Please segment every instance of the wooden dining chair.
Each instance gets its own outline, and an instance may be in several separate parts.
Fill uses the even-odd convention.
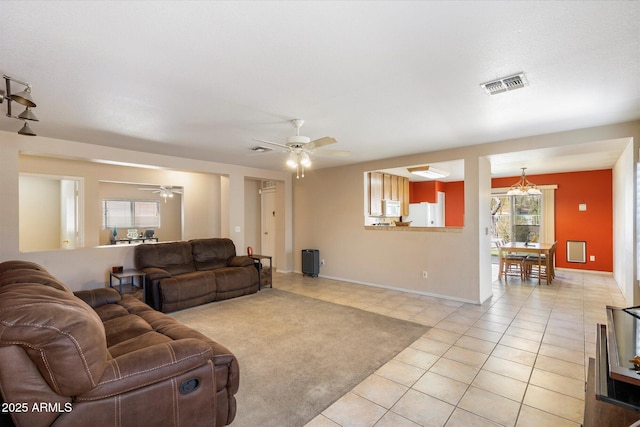
[[[554,264],[557,241],[555,241],[549,251],[549,256],[543,255],[528,255],[524,260],[525,277],[530,278],[536,278],[545,279],[549,285],[555,277],[555,271]]]
[[[523,281],[525,278],[524,261],[525,257],[518,255],[509,253],[500,248],[504,245],[504,241],[496,241],[496,247],[497,247],[500,265],[499,264],[500,280],[504,274],[505,281],[508,276],[519,276]]]

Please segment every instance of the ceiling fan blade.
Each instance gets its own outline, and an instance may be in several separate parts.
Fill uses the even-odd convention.
[[[143,191],[160,191],[156,188],[138,188],[138,190]]]
[[[289,149],[292,148],[287,145],[269,141],[261,139],[253,138],[254,141],[260,142],[287,149],[287,150],[291,150]]]
[[[326,156],[330,156],[345,157],[350,155],[352,153],[349,151],[338,150],[326,149],[319,149],[321,150],[314,151],[313,154],[315,155]]]
[[[330,137],[324,137],[312,141],[305,146],[306,149],[311,150],[324,146],[337,143],[337,139]]]

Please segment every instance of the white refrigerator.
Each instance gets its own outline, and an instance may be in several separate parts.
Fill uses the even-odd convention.
[[[445,209],[445,202],[444,204],[445,193],[441,192],[438,192],[438,203],[430,203],[426,202],[416,203],[411,203],[409,206],[409,216],[403,217],[403,221],[411,221],[411,226],[422,227],[444,227]]]

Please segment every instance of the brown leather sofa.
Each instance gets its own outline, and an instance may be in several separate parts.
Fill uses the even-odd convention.
[[[74,293],[39,265],[23,261],[7,261],[0,264],[0,389],[4,410],[9,411],[16,426],[221,426],[233,422],[236,410],[235,396],[239,385],[239,368],[235,356],[223,346],[148,306],[130,295],[121,296],[114,289],[104,288]]]
[[[134,253],[134,262],[137,269],[146,273],[146,302],[159,311],[170,312],[214,301],[222,300],[257,292],[259,288],[259,275],[253,259],[247,256],[236,256],[236,249],[232,240],[225,238],[210,238],[174,242],[143,244],[136,246]]]

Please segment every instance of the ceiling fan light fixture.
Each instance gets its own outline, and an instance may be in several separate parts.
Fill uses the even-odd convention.
[[[419,166],[417,167],[411,167],[406,169],[411,173],[423,177],[431,179],[435,179],[442,178],[449,176],[449,172],[441,170],[436,169],[431,166]]]
[[[311,164],[311,162],[309,154],[303,151],[300,155],[300,164],[301,164],[306,167],[309,167]]]
[[[288,157],[286,163],[289,167],[294,168],[296,168],[298,165],[298,160],[297,155],[295,152],[291,151],[290,153],[289,151]]]

